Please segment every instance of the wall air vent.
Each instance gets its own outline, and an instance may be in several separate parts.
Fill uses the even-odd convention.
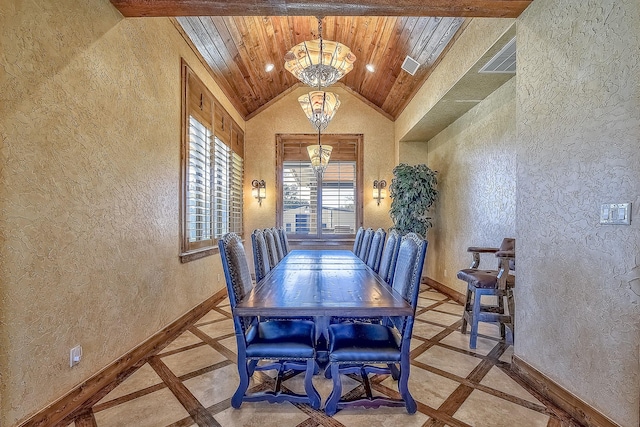
[[[401,67],[402,69],[412,75],[416,75],[415,74],[420,65],[420,63],[409,56],[406,56],[406,57]]]
[[[502,49],[479,70],[479,73],[516,73],[516,39],[515,37],[507,43]]]

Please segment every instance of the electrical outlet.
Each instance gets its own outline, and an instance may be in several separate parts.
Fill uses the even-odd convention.
[[[444,276],[447,277],[448,277],[448,272],[445,268],[444,270]]]
[[[78,345],[70,349],[70,367],[72,367],[80,363],[80,361],[82,357],[82,349],[81,345]]]
[[[221,276],[219,272],[217,275],[217,282],[220,283],[221,281]]]

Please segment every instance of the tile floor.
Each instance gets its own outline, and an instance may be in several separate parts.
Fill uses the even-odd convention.
[[[121,383],[69,427],[94,426],[102,427],[131,426],[141,427],[220,426],[294,427],[421,426],[563,427],[578,426],[567,415],[524,386],[510,371],[512,348],[500,340],[498,326],[482,323],[477,349],[471,352],[468,347],[468,336],[459,332],[462,306],[425,285],[421,292],[412,342],[412,365],[409,387],[419,407],[416,414],[408,415],[403,408],[345,409],[330,417],[305,405],[257,403],[244,403],[239,410],[231,408],[230,399],[237,385],[236,347],[228,300],[225,300]],[[382,375],[374,378],[371,384],[375,394],[397,394],[397,384],[391,377]],[[324,401],[331,391],[331,381],[318,374],[313,380]],[[272,378],[259,371],[254,377],[252,387],[269,387]],[[302,375],[284,381],[285,387],[302,392]],[[361,383],[346,376],[343,380],[343,392],[357,389]]]

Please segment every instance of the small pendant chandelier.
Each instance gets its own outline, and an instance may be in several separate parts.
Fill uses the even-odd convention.
[[[313,91],[299,97],[298,100],[305,114],[314,128],[324,131],[335,114],[340,105],[340,102],[337,95],[331,92]]]
[[[312,145],[307,147],[308,154],[311,161],[311,166],[316,175],[317,178],[322,178],[324,172],[328,165],[332,150],[331,146],[321,144],[321,133],[319,128],[318,131],[318,145]]]

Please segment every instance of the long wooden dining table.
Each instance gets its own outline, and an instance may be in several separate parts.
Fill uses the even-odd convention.
[[[366,318],[388,316],[405,316],[414,314],[412,307],[377,274],[353,253],[347,250],[293,250],[286,255],[253,289],[236,307],[235,314],[242,316],[288,317],[313,317],[316,323],[316,336],[325,335],[331,317]]]

